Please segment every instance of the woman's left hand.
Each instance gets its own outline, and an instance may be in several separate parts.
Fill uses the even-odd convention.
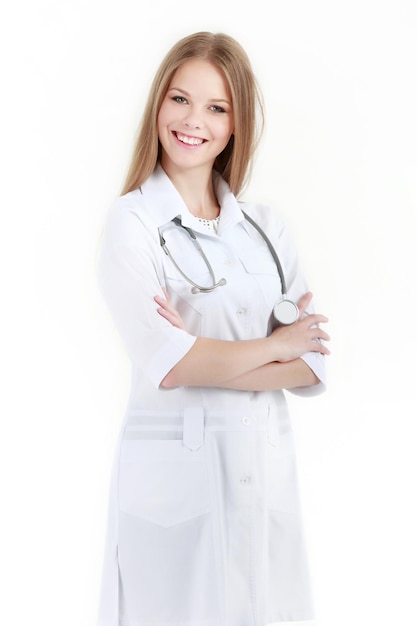
[[[174,307],[171,302],[167,292],[165,288],[162,288],[165,296],[165,299],[158,295],[154,296],[154,300],[159,306],[157,312],[174,326],[180,329],[185,330],[185,326],[183,321],[179,313]]]

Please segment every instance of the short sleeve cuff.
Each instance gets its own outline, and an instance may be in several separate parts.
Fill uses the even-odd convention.
[[[159,388],[162,381],[168,373],[187,353],[195,343],[196,337],[191,335],[180,329],[167,327],[164,331],[158,330],[158,340],[159,348],[152,350],[152,357],[147,366],[147,375],[155,387]],[[148,340],[152,342],[155,338],[150,337]]]
[[[321,353],[315,352],[309,352],[300,357],[310,368],[316,375],[320,382],[314,385],[303,387],[296,387],[288,390],[295,395],[309,397],[323,394],[326,389],[326,381],[324,357]]]

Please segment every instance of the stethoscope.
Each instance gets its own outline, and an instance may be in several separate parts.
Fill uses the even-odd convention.
[[[299,310],[297,304],[291,300],[287,298],[287,290],[286,283],[282,267],[277,254],[272,244],[266,234],[258,224],[248,215],[242,211],[245,218],[259,233],[266,243],[276,265],[281,282],[282,298],[273,306],[273,315],[278,322],[283,325],[290,325],[296,322],[299,316]],[[182,276],[192,287],[191,291],[193,294],[202,293],[209,293],[213,291],[218,287],[226,285],[227,281],[223,278],[216,282],[216,280],[213,269],[198,240],[193,230],[188,227],[183,225],[180,218],[176,217],[171,221],[176,225],[180,227],[187,232],[191,240],[203,259],[209,272],[212,282],[211,286],[205,287],[196,283],[188,276],[184,272],[179,266],[168,249],[164,237],[159,230],[160,244],[165,253]]]

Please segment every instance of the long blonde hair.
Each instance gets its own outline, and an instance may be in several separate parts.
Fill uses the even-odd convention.
[[[235,195],[241,191],[250,173],[253,156],[263,130],[264,116],[262,97],[247,54],[236,40],[224,33],[197,32],[178,41],[165,56],[153,80],[126,179],[122,189],[122,195],[141,186],[152,173],[157,163],[160,159],[161,151],[157,130],[157,119],[159,111],[175,71],[185,62],[193,58],[202,58],[212,63],[224,73],[231,92],[235,126],[234,132],[227,146],[215,160],[214,167],[226,181]]]

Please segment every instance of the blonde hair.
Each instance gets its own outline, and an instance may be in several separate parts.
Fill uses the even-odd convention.
[[[262,97],[247,54],[236,40],[223,33],[198,32],[185,37],[176,43],[164,58],[154,78],[143,114],[138,136],[125,182],[122,189],[122,195],[141,186],[152,173],[160,159],[161,151],[157,129],[157,119],[159,111],[175,71],[188,60],[195,58],[206,59],[222,71],[228,83],[231,92],[235,129],[227,146],[216,159],[214,167],[226,181],[235,195],[241,191],[248,179],[251,169],[253,156],[263,130],[264,116]]]

